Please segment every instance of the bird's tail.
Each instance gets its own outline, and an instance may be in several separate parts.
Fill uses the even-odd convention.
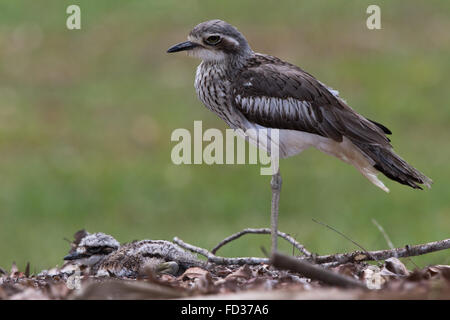
[[[416,189],[423,189],[420,185],[424,185],[429,188],[431,188],[432,180],[410,165],[394,152],[392,148],[377,145],[363,144],[359,144],[354,142],[359,149],[370,159],[374,162],[373,168],[381,172],[387,177],[400,183]]]

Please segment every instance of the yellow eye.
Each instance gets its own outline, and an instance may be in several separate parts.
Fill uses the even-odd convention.
[[[217,35],[213,35],[206,38],[205,42],[210,45],[214,45],[218,44],[221,40],[221,37]]]

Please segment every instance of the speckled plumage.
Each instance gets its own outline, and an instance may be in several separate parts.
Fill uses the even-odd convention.
[[[137,241],[123,245],[120,249],[112,253],[97,266],[98,272],[107,272],[119,276],[136,276],[143,273],[145,268],[149,268],[158,271],[162,263],[171,262],[175,262],[178,266],[174,273],[178,274],[190,267],[197,266],[204,266],[207,264],[199,260],[193,255],[171,242],[162,240],[144,240]]]
[[[195,88],[199,98],[207,108],[214,112],[233,129],[280,129],[279,149],[281,157],[287,157],[298,153],[309,147],[313,147],[353,165],[374,184],[386,191],[389,191],[377,177],[377,173],[381,172],[389,178],[414,188],[421,188],[420,183],[430,187],[432,181],[410,165],[395,153],[386,134],[392,133],[384,126],[362,116],[349,107],[336,91],[328,87],[300,68],[275,57],[253,52],[242,34],[234,27],[223,21],[213,20],[198,24],[188,36],[190,46],[187,54],[203,59],[195,76]],[[213,45],[208,44],[208,39],[211,35],[222,37],[218,43]],[[168,52],[182,51],[174,46]]]
[[[110,275],[120,277],[135,277],[145,272],[146,268],[157,272],[164,272],[176,275],[190,267],[197,266],[205,267],[206,263],[198,259],[193,255],[172,242],[163,240],[146,240],[136,241],[121,245],[112,236],[101,233],[90,234],[84,231],[76,233],[74,243],[69,255],[65,257],[65,260],[70,260],[80,265],[89,266],[91,274],[104,275]]]

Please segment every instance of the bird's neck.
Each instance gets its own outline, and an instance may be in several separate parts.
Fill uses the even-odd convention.
[[[217,70],[223,70],[227,74],[233,76],[237,75],[240,71],[254,55],[253,50],[252,52],[244,54],[235,55],[231,55],[227,56],[224,60],[216,61],[203,61],[202,64],[207,68],[213,68]]]

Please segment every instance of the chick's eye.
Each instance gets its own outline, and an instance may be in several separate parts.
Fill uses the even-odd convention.
[[[103,249],[102,252],[105,253],[109,254],[110,253],[114,251],[114,249],[110,247],[107,247]]]
[[[216,35],[212,35],[214,36],[210,36],[206,39],[206,43],[211,45],[215,45],[219,43],[221,41],[221,37]]]
[[[99,253],[102,249],[102,247],[91,247],[87,249],[89,250],[88,251],[91,253]]]

